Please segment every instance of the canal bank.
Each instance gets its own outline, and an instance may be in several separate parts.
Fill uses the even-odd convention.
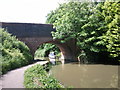
[[[33,64],[27,65],[29,66],[25,66],[21,68],[20,68],[10,71],[6,74],[3,75],[0,79],[0,89],[5,88],[24,88],[23,81],[24,83],[24,73],[26,69],[30,68],[30,67],[35,65],[38,64],[42,65],[47,63],[49,61],[39,61]]]

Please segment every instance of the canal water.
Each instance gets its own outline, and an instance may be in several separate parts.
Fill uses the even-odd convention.
[[[82,65],[78,63],[66,63],[68,64],[64,64],[53,66],[51,70],[50,69],[50,74],[58,80],[64,85],[67,86],[71,86],[75,88],[117,88],[118,86],[118,66],[116,65],[104,65],[100,64],[86,65],[82,64]]]

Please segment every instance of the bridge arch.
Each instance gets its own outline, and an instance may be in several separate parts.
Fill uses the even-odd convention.
[[[75,58],[73,53],[71,49],[68,45],[67,43],[61,43],[60,40],[54,40],[51,38],[18,38],[19,40],[24,42],[29,48],[31,53],[33,56],[34,58],[35,52],[38,48],[40,45],[47,43],[55,44],[60,50],[62,53],[64,57],[64,59],[69,60],[71,60]]]
[[[32,55],[34,56],[35,52],[39,46],[40,45],[44,43],[52,43],[58,46],[61,51],[63,54],[65,59],[67,59],[75,61],[77,60],[76,57],[76,45],[74,40],[70,40],[70,41],[65,43],[61,43],[60,40],[53,40],[51,33],[52,31],[56,31],[55,30],[51,24],[42,24],[26,23],[14,23],[0,22],[0,27],[2,28],[6,28],[8,32],[12,34],[13,35],[15,35],[18,39],[26,44],[29,48]]]
[[[48,44],[49,43],[50,44],[56,45],[59,49],[64,58],[63,59],[69,59],[70,60],[72,55],[73,56],[70,50],[70,48],[65,43],[64,44],[63,43],[60,43],[60,40],[54,40],[54,41],[44,42],[41,44],[40,45],[38,45],[38,47],[34,50],[34,52],[32,52],[33,53],[33,57],[35,55],[36,50],[39,48],[40,45],[42,45],[42,44]],[[73,59],[74,57],[72,57]],[[32,51],[33,51],[33,50]]]

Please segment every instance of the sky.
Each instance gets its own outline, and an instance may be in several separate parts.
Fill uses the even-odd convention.
[[[55,10],[59,5],[59,3],[62,3],[66,0],[0,0],[0,22],[14,22],[29,23],[45,23],[47,14],[50,13],[51,10]]]

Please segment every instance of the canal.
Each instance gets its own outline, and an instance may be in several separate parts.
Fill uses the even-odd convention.
[[[76,63],[65,63],[67,64],[62,64],[51,67],[53,68],[50,70],[50,74],[58,80],[64,85],[67,86],[71,86],[75,88],[117,88],[118,86],[118,66],[116,65],[108,65],[96,64],[90,65],[92,64],[87,65]]]

